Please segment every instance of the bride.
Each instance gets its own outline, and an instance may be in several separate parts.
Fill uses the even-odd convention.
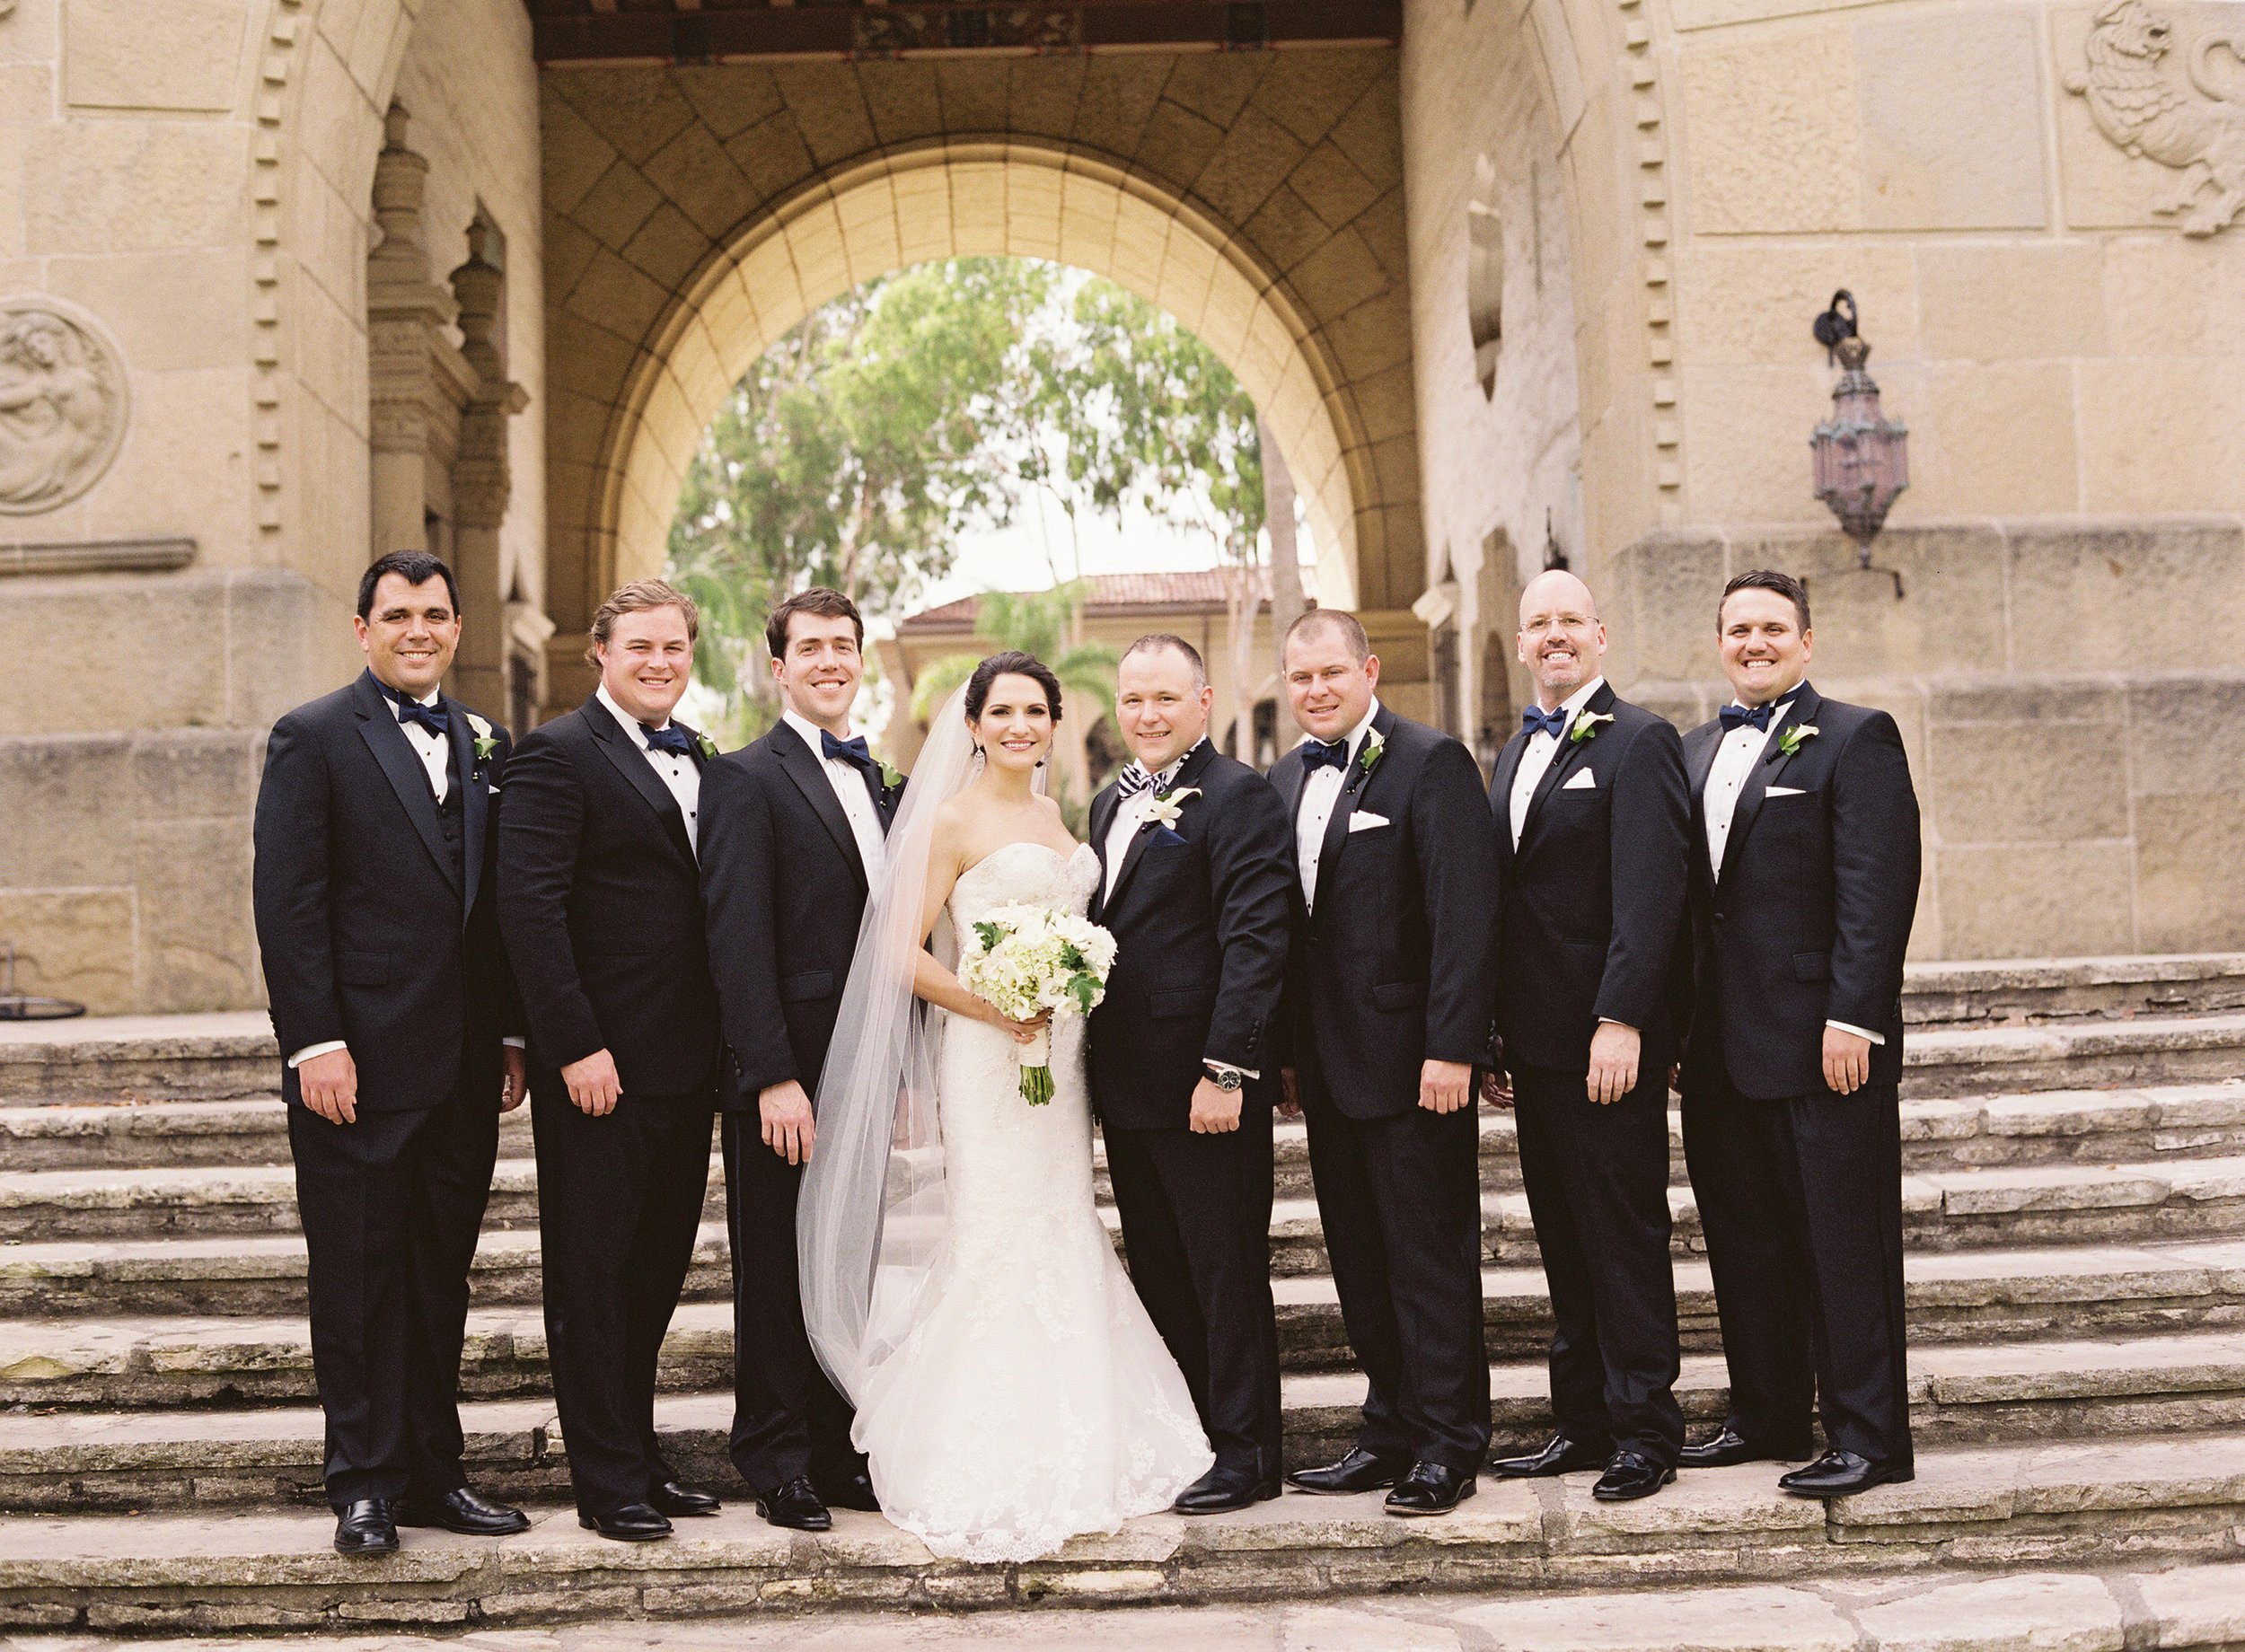
[[[1081,1018],[1064,1017],[1052,1028],[1052,1100],[1032,1107],[1019,1093],[1017,1050],[1038,1024],[1013,1022],[956,980],[954,936],[997,905],[1025,901],[1082,916],[1102,872],[1096,854],[1069,835],[1057,805],[1035,784],[1061,710],[1058,680],[1028,654],[988,657],[937,720],[890,836],[887,877],[868,906],[816,1104],[820,1140],[802,1188],[797,1235],[806,1328],[823,1365],[857,1408],[854,1431],[886,1516],[946,1558],[1017,1561],[1051,1553],[1074,1534],[1114,1532],[1126,1518],[1167,1508],[1213,1461],[1182,1375],[1128,1283],[1096,1209]]]

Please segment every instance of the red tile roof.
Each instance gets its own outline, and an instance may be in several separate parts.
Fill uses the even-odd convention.
[[[1222,614],[1228,608],[1227,576],[1218,569],[1194,571],[1129,573],[1093,576],[1085,609],[1086,617],[1106,617],[1158,611]],[[980,596],[967,596],[907,617],[897,625],[900,635],[949,631],[970,634],[977,616]],[[1270,592],[1268,570],[1255,571],[1260,604],[1268,602]]]

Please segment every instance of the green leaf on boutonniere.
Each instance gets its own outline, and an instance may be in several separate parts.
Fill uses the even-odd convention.
[[[1369,777],[1384,755],[1385,748],[1385,737],[1376,729],[1369,733],[1363,748],[1358,759],[1358,766],[1362,775]]]
[[[884,760],[879,766],[880,778],[885,790],[894,790],[904,785],[905,775]]]
[[[711,738],[704,734],[696,733],[694,738],[697,747],[702,758],[706,760],[715,760],[720,754],[718,747]]]
[[[1783,756],[1789,758],[1796,754],[1806,742],[1819,733],[1818,727],[1812,725],[1794,724],[1783,730],[1779,739],[1779,750]]]
[[[471,712],[467,714],[467,720],[473,736],[474,759],[480,764],[488,761],[497,750],[497,743],[492,725],[478,715]]]
[[[1585,712],[1575,719],[1569,734],[1570,743],[1580,744],[1595,739],[1603,725],[1613,723],[1616,719],[1612,714],[1599,714]]]

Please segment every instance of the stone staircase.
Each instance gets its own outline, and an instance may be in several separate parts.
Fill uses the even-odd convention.
[[[255,1015],[0,1027],[0,1628],[170,1629],[464,1624],[780,1606],[1217,1601],[1341,1591],[1572,1589],[1822,1579],[1959,1567],[2005,1572],[2245,1560],[2245,955],[1914,967],[1905,1006],[1913,1026],[1904,1111],[1913,1410],[1922,1448],[1917,1481],[1827,1507],[1778,1497],[1765,1465],[1691,1475],[1649,1502],[1608,1507],[1589,1500],[1588,1475],[1525,1486],[1492,1481],[1452,1520],[1420,1525],[1385,1518],[1374,1499],[1286,1499],[1202,1523],[1156,1516],[1031,1567],[940,1563],[876,1517],[842,1516],[827,1539],[772,1533],[737,1502],[665,1544],[627,1550],[579,1533],[567,1510],[566,1451],[549,1402],[527,1120],[509,1119],[476,1278],[463,1381],[473,1475],[538,1510],[531,1535],[496,1545],[416,1532],[392,1560],[345,1563],[329,1552],[295,1198],[268,1029]],[[1360,1397],[1325,1265],[1299,1125],[1281,1126],[1273,1235],[1290,1461],[1318,1460],[1347,1441]],[[1506,1113],[1482,1115],[1486,1313],[1498,1449],[1524,1446],[1548,1429],[1541,1358],[1549,1316]],[[688,1474],[738,1491],[724,1456],[731,1359],[721,1196],[716,1191],[664,1362],[661,1419]],[[1714,1307],[1679,1149],[1672,1155],[1686,1415],[1712,1421],[1725,1402]]]

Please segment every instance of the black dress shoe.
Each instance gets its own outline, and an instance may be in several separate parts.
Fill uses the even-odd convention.
[[[338,1553],[348,1556],[379,1555],[395,1552],[399,1547],[399,1537],[387,1502],[381,1498],[368,1498],[351,1500],[339,1512],[333,1545]]]
[[[1777,1484],[1781,1489],[1800,1497],[1827,1498],[1854,1495],[1882,1484],[1908,1482],[1914,1479],[1914,1468],[1909,1463],[1875,1463],[1852,1452],[1834,1449],[1804,1468],[1780,1476]]]
[[[1226,1465],[1219,1463],[1177,1496],[1172,1511],[1181,1515],[1208,1515],[1243,1509],[1259,1502],[1279,1498],[1282,1488],[1278,1481],[1263,1477],[1254,1465]]]
[[[1413,1516],[1448,1515],[1463,1500],[1475,1494],[1475,1478],[1431,1462],[1421,1461],[1415,1463],[1385,1501],[1386,1511],[1391,1515]]]
[[[1395,1486],[1412,1466],[1408,1460],[1398,1457],[1384,1457],[1362,1447],[1354,1447],[1332,1465],[1293,1472],[1285,1477],[1285,1483],[1299,1491],[1319,1495],[1351,1495]]]
[[[720,1511],[721,1504],[717,1497],[708,1492],[689,1488],[674,1480],[665,1481],[654,1487],[649,1494],[648,1504],[659,1514],[671,1517],[715,1516]]]
[[[613,1541],[627,1542],[645,1542],[672,1537],[674,1529],[669,1520],[648,1503],[632,1503],[606,1513],[579,1512],[579,1525]]]
[[[832,1528],[832,1516],[807,1477],[799,1476],[773,1490],[758,1494],[755,1500],[756,1512],[769,1523],[778,1527],[812,1532],[825,1532]]]
[[[1545,1446],[1531,1454],[1493,1461],[1489,1466],[1501,1475],[1512,1478],[1547,1477],[1581,1470],[1606,1467],[1612,1452],[1611,1443],[1573,1439],[1563,1433],[1555,1434]]]
[[[418,1527],[439,1527],[459,1534],[493,1536],[516,1534],[529,1530],[530,1521],[521,1510],[492,1502],[463,1486],[436,1498],[411,1497],[401,1500],[396,1510],[397,1525]]]
[[[1591,1490],[1595,1499],[1604,1501],[1633,1500],[1651,1496],[1677,1479],[1677,1471],[1632,1451],[1617,1451]]]
[[[844,1477],[822,1479],[813,1483],[818,1498],[830,1508],[840,1507],[871,1513],[880,1513],[880,1505],[869,1477],[865,1472],[859,1471]]]
[[[1713,1436],[1695,1444],[1686,1444],[1678,1452],[1677,1467],[1684,1469],[1718,1468],[1748,1462],[1766,1460],[1780,1461],[1795,1460],[1809,1454],[1806,1452],[1787,1452],[1773,1449],[1750,1442],[1726,1426]]]

